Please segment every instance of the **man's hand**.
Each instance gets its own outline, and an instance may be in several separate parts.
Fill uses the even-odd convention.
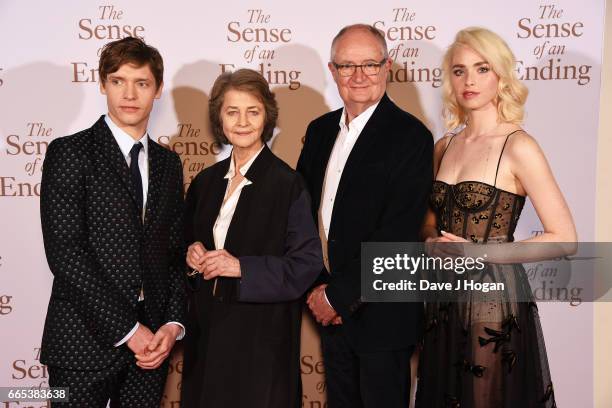
[[[129,347],[135,355],[145,355],[147,352],[147,347],[150,342],[154,336],[150,329],[140,323],[135,333],[129,339],[127,342],[128,349]]]
[[[136,354],[137,364],[140,367],[144,369],[153,369],[158,368],[169,355],[176,341],[177,336],[180,335],[181,327],[175,324],[165,324],[156,332],[147,346],[145,352],[141,354]]]
[[[308,297],[307,303],[317,322],[318,322],[324,326],[331,324],[341,324],[342,322],[341,318],[326,300],[324,291],[327,286],[325,283],[315,288]]]
[[[218,276],[239,278],[241,275],[240,263],[238,259],[225,250],[216,250],[208,251],[202,256],[203,262],[201,263],[202,267],[200,270],[203,273],[204,279],[209,280]]]

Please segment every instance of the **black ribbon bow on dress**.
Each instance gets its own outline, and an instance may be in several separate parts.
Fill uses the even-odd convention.
[[[463,369],[466,372],[471,372],[474,376],[479,377],[479,378],[483,376],[486,369],[486,367],[479,365],[473,365],[468,361],[465,358],[464,360],[456,363],[455,366],[459,368],[459,369]]]
[[[450,302],[441,302],[438,306],[438,315],[432,316],[430,320],[427,323],[425,330],[426,333],[429,332],[438,326],[439,322],[438,317],[439,317],[441,322],[448,324],[449,320],[450,306]]]
[[[461,406],[459,401],[456,397],[445,394],[445,406],[448,408],[460,408]]]
[[[508,365],[508,374],[510,374],[513,368],[517,361],[517,356],[515,352],[511,350],[505,350],[503,351],[502,352],[502,362]]]
[[[479,343],[481,347],[483,347],[490,343],[495,343],[494,352],[496,354],[502,344],[510,341],[511,337],[512,330],[515,329],[519,332],[521,331],[516,316],[510,314],[505,320],[502,324],[503,331],[496,330],[486,327],[484,329],[487,334],[492,337],[486,339],[483,337],[479,336]]]
[[[515,315],[511,314],[506,319],[501,326],[509,328],[508,329],[508,331],[510,331],[514,328],[516,328],[518,332],[521,332],[520,326],[519,326],[517,318]]]
[[[554,396],[554,391],[552,383],[547,386],[546,391],[544,397],[538,402],[543,403],[548,402],[552,397],[552,404],[550,408],[557,408],[556,402]]]
[[[491,336],[487,340],[483,337],[479,336],[478,340],[481,347],[483,347],[490,343],[495,343],[494,353],[497,353],[502,343],[509,341],[511,337],[510,331],[500,331],[485,327],[484,330],[487,334]]]
[[[436,317],[432,317],[429,321],[425,330],[426,333],[437,327],[438,323],[438,321]]]

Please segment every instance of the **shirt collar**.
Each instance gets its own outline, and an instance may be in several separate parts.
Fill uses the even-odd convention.
[[[264,148],[266,144],[263,144],[259,151],[246,163],[239,169],[240,174],[244,177],[255,160],[259,155]],[[230,165],[229,169],[224,178],[229,179],[233,178],[235,174],[235,166],[234,153],[232,149],[232,153],[230,156]]]
[[[124,157],[128,157],[131,149],[136,142],[130,135],[116,125],[112,120],[108,114],[106,114],[104,119],[117,143]],[[145,131],[143,136],[137,141],[143,144],[143,151],[147,156],[148,150],[148,133]]]
[[[346,133],[350,128],[354,128],[358,134],[360,134],[376,108],[381,101],[376,102],[376,103],[369,107],[359,115],[352,120],[347,127],[345,117],[346,119],[346,107],[343,108],[341,116],[339,122],[340,129]]]

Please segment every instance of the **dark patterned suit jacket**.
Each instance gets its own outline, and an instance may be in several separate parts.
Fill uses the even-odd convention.
[[[118,361],[131,358],[131,352],[126,345],[114,347],[136,324],[138,298],[142,286],[145,297],[145,317],[149,328],[154,332],[162,325],[170,321],[183,323],[185,310],[183,218],[183,189],[182,166],[178,156],[149,140],[149,185],[144,224],[137,206],[128,166],[109,128],[101,117],[92,127],[73,135],[56,139],[49,145],[44,164],[40,199],[42,228],[47,261],[54,277],[42,342],[41,363],[72,370],[98,370]]]

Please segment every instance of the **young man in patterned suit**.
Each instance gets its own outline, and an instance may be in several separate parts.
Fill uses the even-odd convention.
[[[42,342],[41,362],[48,365],[50,387],[69,387],[70,403],[56,406],[105,407],[110,399],[111,406],[149,407],[159,406],[167,374],[167,358],[176,340],[184,337],[185,294],[183,284],[184,262],[184,245],[182,237],[183,187],[182,166],[178,156],[155,143],[148,136],[147,127],[154,100],[161,96],[163,81],[163,61],[158,51],[137,38],[129,37],[107,44],[102,51],[99,68],[101,93],[106,95],[108,110],[91,128],[53,141],[49,146],[44,165],[41,192],[41,217],[46,256],[54,278]]]

